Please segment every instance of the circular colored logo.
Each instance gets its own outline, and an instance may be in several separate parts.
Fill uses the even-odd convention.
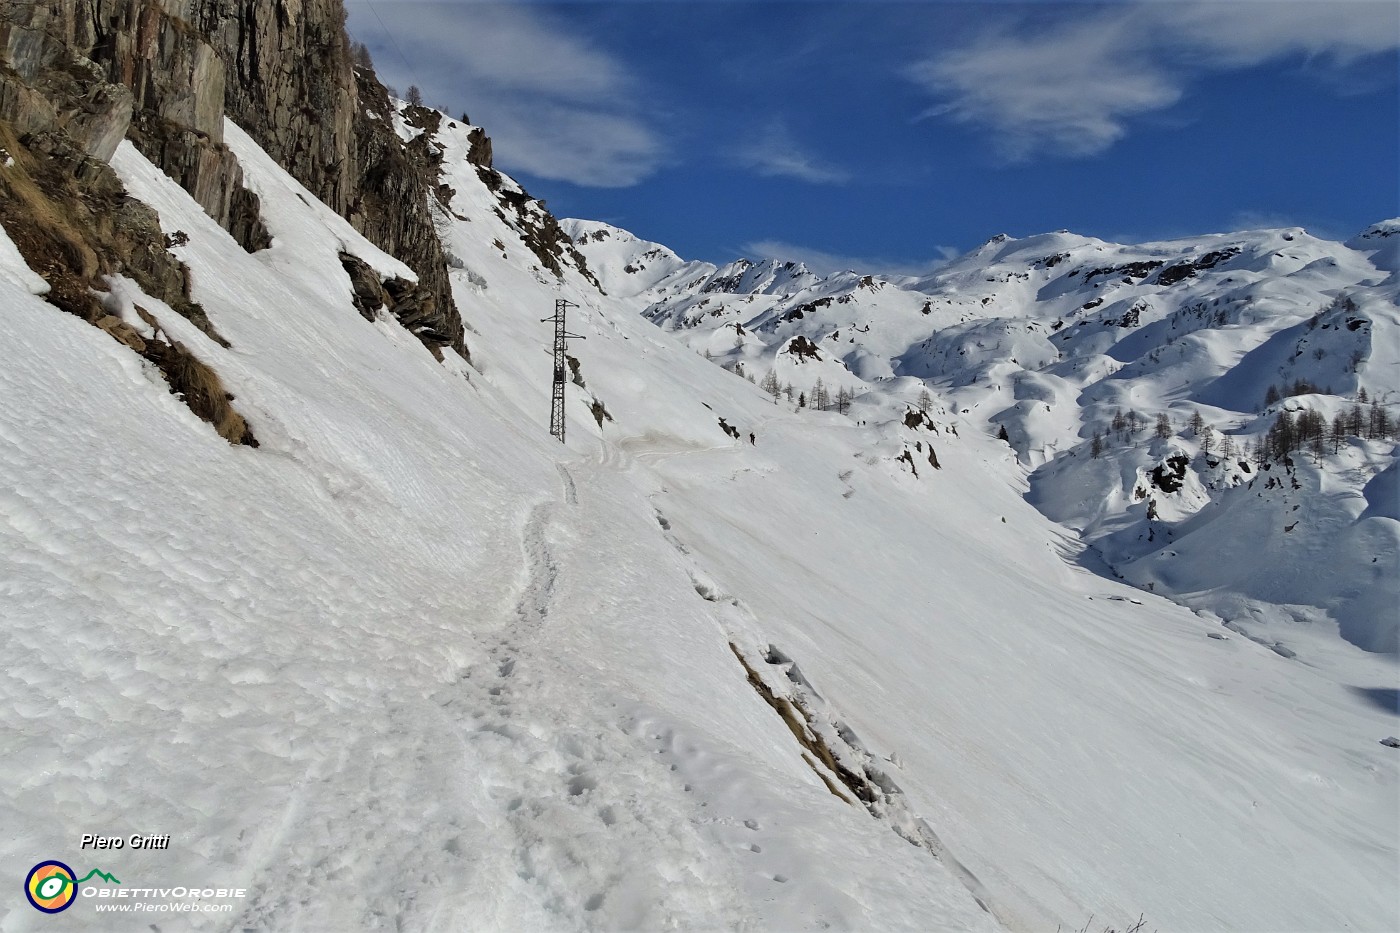
[[[38,910],[47,913],[58,913],[69,907],[76,897],[77,891],[74,871],[64,863],[54,860],[48,860],[33,867],[26,878],[25,891],[29,903]]]

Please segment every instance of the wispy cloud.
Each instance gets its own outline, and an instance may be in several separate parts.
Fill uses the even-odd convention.
[[[1145,24],[1160,45],[1178,44],[1197,51],[1209,67],[1234,68],[1253,66],[1286,54],[1300,53],[1344,64],[1360,58],[1400,47],[1400,8],[1393,3],[1370,0],[1237,0],[1228,3],[1217,0],[1195,0],[1175,3],[1155,3],[1146,8],[1152,21]]]
[[[1277,229],[1293,227],[1304,227],[1311,235],[1330,240],[1344,240],[1356,233],[1325,219],[1310,218],[1307,224],[1294,215],[1271,211],[1245,209],[1233,213],[1226,223],[1228,230],[1244,230]]]
[[[1065,18],[1027,20],[1002,26],[962,47],[929,55],[906,69],[907,76],[937,101],[923,116],[943,117],[987,130],[1001,156],[1016,162],[1041,153],[1083,157],[1106,150],[1128,132],[1133,118],[1170,107],[1181,99],[1192,79],[1205,72],[1243,69],[1291,55],[1306,55],[1315,64],[1334,68],[1400,46],[1400,10],[1394,3],[1365,0],[1233,0],[1182,0],[1098,7],[1086,15],[1079,6]]]
[[[779,177],[790,178],[814,184],[842,184],[849,180],[849,173],[835,166],[826,163],[814,155],[802,150],[786,126],[780,123],[771,123],[751,139],[734,148],[732,155],[737,164],[763,177]]]
[[[1246,210],[1240,210],[1231,215],[1227,223],[1229,230],[1253,230],[1276,229],[1301,226],[1291,215],[1270,211]]]
[[[347,0],[352,33],[374,49],[376,69],[387,82],[401,89],[416,83],[430,105],[444,104],[467,111],[475,122],[489,127],[498,160],[507,168],[596,188],[635,185],[653,173],[666,157],[665,146],[642,105],[647,91],[622,63],[574,33],[541,9],[522,5],[375,1],[373,10],[362,0]]]
[[[1134,29],[1126,17],[1116,16],[1065,24],[1033,36],[1001,35],[986,36],[970,46],[920,62],[909,70],[909,76],[946,102],[927,111],[928,116],[945,116],[992,130],[999,151],[1009,159],[1020,160],[1043,148],[1070,155],[1088,155],[1105,149],[1125,134],[1124,119],[1132,115],[1169,106],[1178,100],[1181,90],[1159,69],[1134,54]]]
[[[815,273],[823,275],[844,271],[855,271],[860,273],[893,276],[902,275],[915,276],[926,275],[962,253],[958,249],[942,246],[936,247],[938,257],[920,261],[904,261],[829,252],[771,239],[745,243],[739,251],[748,258],[781,260],[802,262]]]

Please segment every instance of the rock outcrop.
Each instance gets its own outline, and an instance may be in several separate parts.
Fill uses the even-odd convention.
[[[422,107],[409,107],[408,118],[430,129],[405,145],[393,129],[392,109],[388,94],[369,68],[356,68],[360,106],[357,110],[354,159],[359,168],[354,197],[344,213],[359,230],[419,273],[418,288],[405,293],[402,301],[389,307],[401,323],[431,347],[451,347],[466,356],[463,325],[452,299],[446,256],[433,226],[434,211],[445,210],[438,199],[440,154],[427,144],[442,115]]]
[[[589,268],[586,259],[553,215],[546,209],[544,201],[532,197],[518,184],[490,166],[490,139],[475,132],[469,137],[473,147],[467,160],[477,166],[477,173],[482,182],[495,196],[498,204],[496,214],[514,229],[525,245],[539,259],[542,266],[557,276],[562,276],[564,264],[573,266],[587,280],[602,292],[602,286]],[[485,165],[478,161],[478,155],[484,151]]]
[[[480,168],[493,169],[493,146],[490,138],[482,127],[476,127],[468,134],[471,147],[467,160]]]
[[[42,133],[60,133],[85,156],[103,162],[124,136],[182,186],[250,251],[269,245],[256,196],[244,188],[237,160],[222,140],[225,115],[242,127],[282,166],[375,243],[416,270],[420,280],[405,301],[421,321],[413,330],[431,348],[450,347],[465,355],[464,330],[451,293],[445,257],[433,225],[431,196],[438,182],[432,161],[398,140],[389,121],[377,121],[366,112],[387,109],[387,95],[370,70],[353,68],[339,0],[51,0],[45,3],[6,3],[0,6],[0,120],[10,123],[18,140]]]
[[[362,314],[387,308],[439,358],[444,347],[466,355],[462,324],[452,299],[445,259],[433,225],[436,164],[430,153],[402,144],[388,119],[374,120],[360,104],[362,93],[380,113],[388,113],[388,97],[371,72],[351,68],[341,0],[51,0],[41,3],[0,2],[0,221],[28,264],[48,282],[48,302],[85,320],[153,364],[190,409],[233,444],[258,445],[213,368],[166,334],[154,315],[138,306],[141,325],[122,319],[105,299],[110,276],[124,275],[197,325],[214,341],[228,347],[190,293],[189,270],[171,253],[155,211],[129,196],[108,161],[126,138],[181,186],[250,252],[270,245],[258,197],[244,187],[240,163],[224,141],[225,116],[242,126],[293,175],[377,244],[419,272],[419,282],[394,277],[383,282],[364,263],[346,264]]]
[[[400,141],[387,118],[389,96],[370,68],[355,68],[349,49],[342,0],[178,0],[182,17],[208,40],[225,65],[227,76],[223,99],[227,114],[299,181],[350,222],[372,242],[411,267],[420,276],[417,291],[406,300],[421,316],[420,324],[411,328],[429,347],[450,347],[465,355],[464,328],[453,298],[445,255],[433,224],[431,196],[437,187],[436,163],[424,152]]]
[[[132,278],[148,294],[157,297],[201,327],[212,338],[222,343],[199,305],[189,298],[188,269],[167,250],[155,211],[128,196],[115,172],[104,162],[88,154],[79,143],[60,131],[46,130],[20,135],[0,120],[0,144],[11,161],[0,173],[0,222],[32,268],[50,284],[49,302],[94,324],[106,315],[97,293],[105,290],[104,277],[122,273]]]
[[[88,156],[106,161],[124,136],[186,189],[212,217],[232,232],[247,249],[258,249],[270,242],[260,220],[257,197],[243,187],[238,161],[223,143],[225,66],[214,48],[186,22],[156,4],[134,0],[54,0],[41,4],[8,4],[0,18],[0,44],[7,70],[0,82],[0,119],[10,121],[20,135],[41,131],[65,132]]]
[[[58,308],[81,317],[153,364],[188,407],[230,443],[257,446],[257,440],[215,371],[180,342],[166,336],[156,317],[138,305],[135,310],[150,332],[145,337],[102,300],[112,275],[129,275],[146,293],[161,299],[220,344],[228,345],[212,326],[202,308],[189,297],[188,269],[168,251],[157,215],[151,208],[129,197],[111,166],[91,153],[99,134],[73,137],[58,129],[36,130],[19,137],[9,123],[0,120],[0,147],[5,154],[0,176],[0,222],[31,268],[48,282],[47,300]]]

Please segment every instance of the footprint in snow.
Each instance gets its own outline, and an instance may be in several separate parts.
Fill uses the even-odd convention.
[[[580,774],[569,779],[566,783],[569,797],[579,797],[590,791],[594,790],[597,786],[597,781],[591,775],[585,774]]]

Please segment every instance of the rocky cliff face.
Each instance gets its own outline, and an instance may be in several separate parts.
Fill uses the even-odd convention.
[[[223,144],[224,65],[214,48],[187,23],[154,4],[127,0],[56,0],[43,4],[8,4],[0,21],[6,73],[0,79],[0,118],[11,122],[18,134],[53,132],[65,133],[87,156],[106,161],[123,137],[128,137],[250,250],[265,246],[269,239],[258,218],[258,199],[244,188],[237,160]]]
[[[128,138],[182,186],[250,251],[268,245],[256,196],[244,188],[238,162],[223,143],[224,115],[240,125],[292,174],[375,243],[415,269],[421,281],[389,308],[432,350],[447,346],[466,355],[462,323],[452,298],[445,259],[433,226],[429,196],[437,184],[432,162],[399,141],[387,121],[377,121],[365,112],[386,107],[383,88],[369,71],[358,74],[351,64],[340,0],[53,0],[42,4],[0,4],[0,120],[11,125],[17,146],[44,134],[63,139],[65,146],[98,163],[107,160],[123,137]]]
[[[443,209],[438,192],[440,153],[428,146],[430,132],[404,144],[394,130],[390,97],[369,68],[356,68],[359,105],[355,114],[355,163],[359,166],[353,196],[344,213],[359,230],[419,273],[421,288],[404,294],[401,303],[388,305],[401,322],[429,345],[451,346],[465,354],[464,327],[452,301],[446,258],[434,228],[434,212]],[[412,109],[418,121],[435,129],[441,114],[420,107]]]

